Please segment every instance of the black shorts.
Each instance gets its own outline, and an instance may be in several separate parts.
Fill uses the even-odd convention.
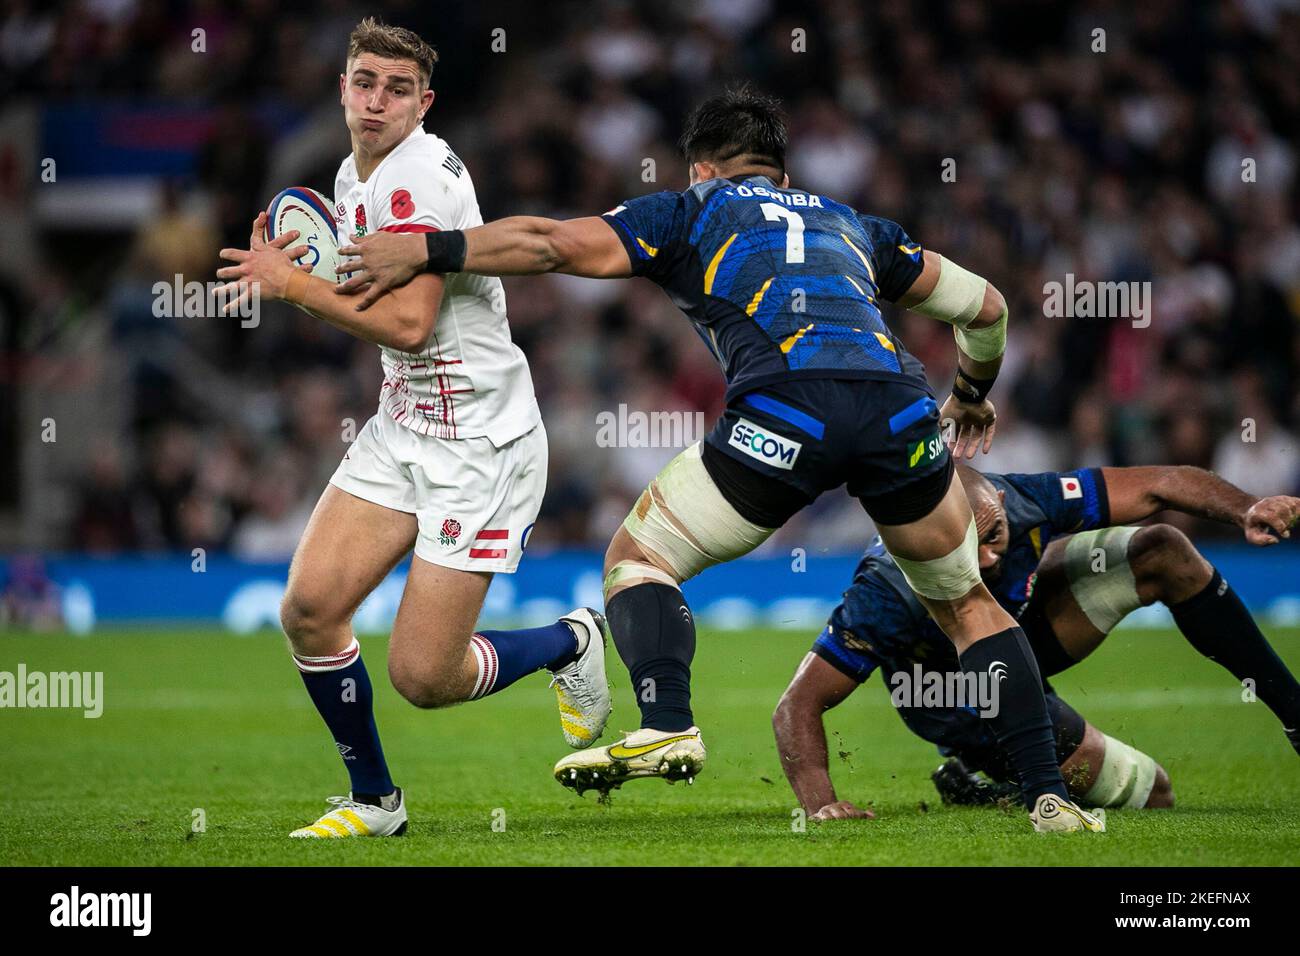
[[[760,388],[732,399],[703,444],[703,463],[724,497],[743,517],[763,527],[779,527],[824,491],[845,485],[878,524],[904,524],[926,516],[943,499],[952,477],[953,463],[941,436],[939,406],[925,385],[902,379],[801,379]]]

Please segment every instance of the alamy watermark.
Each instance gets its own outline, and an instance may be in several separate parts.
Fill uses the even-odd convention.
[[[78,885],[72,885],[69,891],[53,894],[50,899],[51,910],[49,920],[51,926],[63,928],[92,927],[114,927],[129,928],[134,936],[149,936],[151,928],[152,894],[148,892],[83,892]]]
[[[1049,318],[1131,318],[1133,328],[1147,328],[1151,323],[1152,282],[1096,282],[1088,280],[1076,280],[1074,273],[1066,273],[1064,282],[1050,281],[1043,285],[1044,315]]]
[[[920,664],[914,664],[911,672],[899,670],[889,676],[890,701],[897,708],[931,708],[935,709],[974,708],[985,718],[997,717],[999,710],[999,685],[1006,676],[1006,665],[999,661],[994,661],[987,670],[978,673],[924,670]]]
[[[705,416],[702,411],[661,411],[647,412],[629,409],[626,404],[620,404],[616,412],[605,410],[596,415],[597,434],[596,445],[603,448],[685,448],[704,438],[706,433]]]
[[[184,281],[184,275],[177,273],[172,282],[158,281],[151,287],[154,297],[152,313],[155,318],[226,318],[225,308],[240,297],[238,286],[224,292],[225,282]],[[241,328],[256,328],[260,323],[260,285],[254,283],[228,317],[239,317]]]
[[[0,708],[36,708],[81,709],[86,719],[99,718],[103,712],[103,672],[52,672],[28,671],[25,663],[19,663],[16,672],[0,671]]]

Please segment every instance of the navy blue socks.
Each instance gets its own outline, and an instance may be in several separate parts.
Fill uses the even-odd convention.
[[[293,656],[308,692],[331,733],[351,779],[351,788],[355,798],[374,798],[368,802],[378,802],[379,797],[390,794],[396,789],[386,764],[373,712],[373,688],[354,637],[349,646],[341,654],[324,657]]]
[[[573,627],[562,621],[544,627],[506,631],[480,631],[471,636],[470,648],[479,665],[478,678],[469,699],[478,699],[503,689],[528,674],[543,668],[557,670],[577,657],[578,643]]]
[[[1169,607],[1175,622],[1190,644],[1202,654],[1228,670],[1240,681],[1253,680],[1256,697],[1267,705],[1289,730],[1300,730],[1300,686],[1273,649],[1236,593],[1216,569],[1207,586],[1197,595]]]

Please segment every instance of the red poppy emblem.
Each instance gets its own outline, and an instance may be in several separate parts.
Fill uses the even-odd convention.
[[[391,210],[394,217],[401,219],[409,218],[415,211],[415,205],[409,191],[405,189],[399,189],[392,194],[391,201]]]

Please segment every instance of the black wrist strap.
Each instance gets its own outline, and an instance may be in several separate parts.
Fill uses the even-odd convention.
[[[978,379],[968,375],[965,371],[959,369],[956,375],[952,389],[952,393],[959,401],[970,404],[979,404],[983,402],[991,391],[996,379]]]
[[[425,268],[425,272],[438,273],[459,272],[463,270],[466,257],[466,241],[463,231],[457,230],[428,232],[425,236],[428,253],[428,260]]]

